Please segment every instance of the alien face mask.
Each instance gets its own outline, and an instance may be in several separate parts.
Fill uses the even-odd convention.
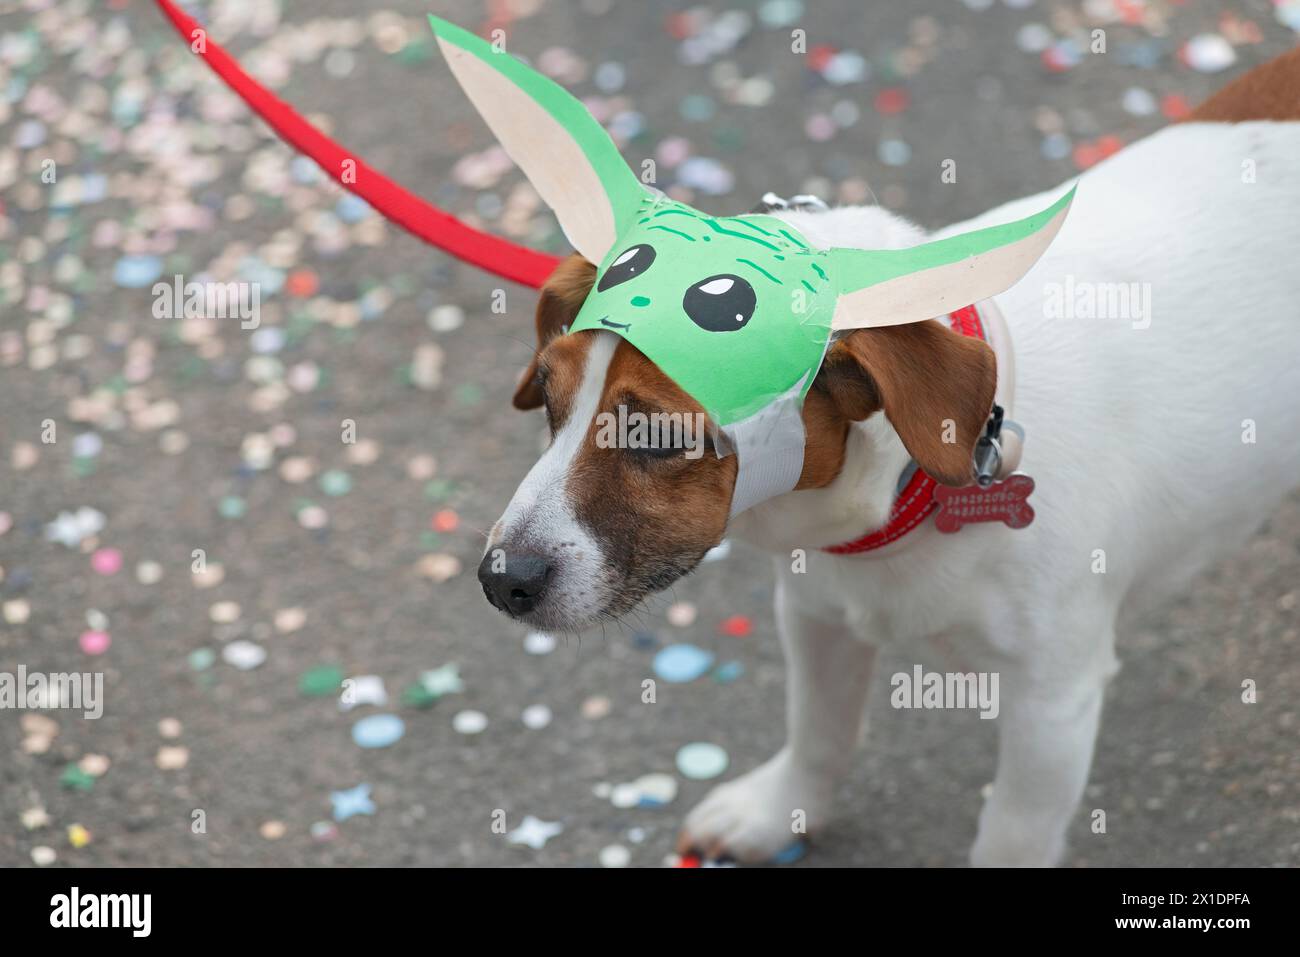
[[[458,81],[505,149],[555,213],[567,238],[579,253],[598,266],[595,284],[569,331],[608,330],[630,342],[708,412],[720,432],[722,451],[740,456],[731,515],[794,487],[802,470],[804,441],[801,407],[835,331],[929,320],[1007,289],[1032,266],[1059,230],[1073,196],[1073,190],[1048,209],[1025,219],[902,250],[817,249],[786,222],[764,215],[714,217],[672,200],[637,180],[600,124],[563,88],[473,34],[435,17],[429,17],[440,47]]]

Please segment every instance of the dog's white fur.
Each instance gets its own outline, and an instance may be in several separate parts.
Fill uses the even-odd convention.
[[[945,536],[926,524],[889,549],[857,558],[816,551],[884,524],[908,453],[881,413],[851,429],[843,471],[828,488],[784,494],[735,518],[729,532],[776,554],[776,614],[788,665],[788,744],[766,764],[716,789],[686,818],[685,833],[694,846],[750,860],[763,860],[792,841],[792,811],[803,810],[810,830],[827,820],[834,783],[853,758],[877,647],[933,642],[958,650],[962,669],[1000,673],[999,764],[970,858],[979,865],[1047,865],[1057,862],[1088,775],[1105,684],[1118,668],[1114,642],[1119,614],[1153,604],[1222,552],[1241,543],[1300,478],[1300,273],[1293,262],[1300,247],[1300,123],[1176,125],[1126,149],[1083,175],[1072,212],[1047,254],[1020,283],[998,298],[1015,342],[1017,376],[1015,417],[1028,432],[1022,468],[1036,479],[1036,522],[1024,531],[982,524]],[[879,208],[847,208],[819,214],[781,213],[817,246],[900,247],[922,241],[922,232]],[[1045,288],[1070,276],[1078,283],[1149,283],[1153,304],[1148,328],[1126,318],[1048,318]],[[506,513],[546,540],[576,535],[571,517],[552,526],[530,505],[566,468],[563,452],[548,452]],[[939,235],[1010,221],[1044,208],[1062,194],[1058,189],[1002,206]],[[610,346],[589,358],[583,396],[602,382]],[[790,551],[807,550],[806,573],[792,573]],[[1242,441],[1247,418],[1255,423],[1257,443]],[[1245,160],[1255,163],[1255,182],[1242,182]],[[1094,573],[1100,549],[1106,571]]]
[[[507,539],[513,549],[539,552],[548,556],[554,569],[547,604],[535,614],[535,624],[542,628],[565,629],[572,621],[586,621],[598,616],[610,601],[610,576],[600,544],[574,515],[564,492],[570,467],[599,408],[599,401],[609,363],[619,340],[611,333],[599,333],[588,353],[580,385],[574,397],[572,412],[515,492],[508,506],[489,534],[488,552]]]
[[[1049,251],[1023,280],[997,299],[1011,327],[1018,376],[1015,414],[1028,434],[1021,468],[1036,478],[1036,522],[1024,531],[983,524],[946,536],[927,524],[880,556],[842,557],[809,550],[806,574],[792,574],[788,549],[832,544],[884,521],[907,453],[882,415],[866,421],[852,435],[843,472],[827,489],[789,493],[736,518],[732,533],[777,552],[777,613],[788,664],[789,742],[767,765],[717,789],[687,818],[686,829],[700,848],[718,844],[741,857],[763,859],[791,841],[791,808],[804,809],[811,829],[826,818],[833,780],[851,760],[876,647],[936,639],[958,649],[967,666],[1001,674],[998,769],[970,858],[978,865],[1050,865],[1061,858],[1066,830],[1086,785],[1106,680],[1116,672],[1116,618],[1150,606],[1251,533],[1300,479],[1300,274],[1293,265],[1300,246],[1300,123],[1191,124],[1169,128],[1121,152],[1084,175],[1070,216]],[[1150,283],[1153,310],[1148,329],[1127,319],[1056,319],[1045,316],[1046,287],[1072,276],[1078,282]],[[799,216],[798,228],[817,243],[875,245],[895,229],[875,209]],[[1028,215],[1061,194],[1059,189],[1017,201],[944,231],[951,234]],[[1245,159],[1255,162],[1256,182],[1242,182]],[[1243,442],[1246,419],[1256,423],[1257,442]],[[1104,550],[1105,573],[1093,573],[1098,549]]]

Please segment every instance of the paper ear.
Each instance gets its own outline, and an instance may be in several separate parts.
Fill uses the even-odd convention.
[[[862,250],[839,248],[831,250],[833,270],[841,289],[832,320],[832,330],[890,326],[932,319],[1004,291],[1020,279],[1043,254],[1063,223],[1075,193],[1074,188],[1045,211],[1015,222],[990,227],[902,250]]]
[[[645,191],[606,132],[579,101],[552,81],[477,36],[432,15],[429,19],[443,54],[462,87],[500,143],[555,214],[569,242],[589,261],[599,264],[632,220]]]

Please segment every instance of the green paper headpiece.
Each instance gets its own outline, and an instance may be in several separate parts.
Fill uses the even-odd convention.
[[[606,330],[625,338],[710,413],[741,459],[731,513],[794,487],[802,465],[803,434],[800,405],[820,366],[833,331],[925,321],[1006,290],[1033,265],[1059,230],[1074,194],[1073,189],[1051,207],[1026,219],[900,250],[818,249],[786,222],[763,214],[714,218],[645,186],[632,173],[607,133],[581,103],[555,83],[471,33],[431,15],[430,22],[453,73],[500,142],[554,212],[568,240],[598,268],[595,284],[569,331]]]

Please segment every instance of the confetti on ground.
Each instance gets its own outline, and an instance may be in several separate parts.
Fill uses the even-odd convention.
[[[88,630],[80,635],[79,644],[82,651],[89,655],[95,656],[103,654],[108,650],[111,644],[111,637],[106,631]]]
[[[30,855],[33,863],[41,867],[49,866],[57,860],[57,855],[53,848],[43,845],[33,846]]]
[[[223,648],[222,653],[223,660],[240,670],[250,670],[256,668],[266,661],[267,653],[263,647],[253,642],[245,640],[239,640],[230,643]]]
[[[67,766],[60,777],[59,782],[63,787],[68,789],[88,792],[94,789],[95,777],[87,773],[74,763]]]
[[[473,709],[451,713],[453,732],[476,736],[500,715],[500,732],[458,749],[480,755],[483,786],[508,802],[514,775],[548,775],[547,785],[586,795],[575,753],[609,765],[677,733],[636,697],[644,674],[673,684],[674,707],[701,721],[771,669],[760,643],[723,643],[728,660],[674,638],[710,641],[770,631],[768,598],[726,539],[708,551],[698,576],[599,635],[524,635],[484,604],[473,579],[485,531],[531,460],[536,419],[497,424],[532,345],[533,295],[509,286],[500,316],[467,270],[418,245],[269,134],[258,118],[222,89],[156,15],[127,15],[123,5],[41,0],[0,42],[0,299],[8,308],[0,335],[0,472],[0,649],[70,671],[103,671],[111,720],[84,726],[24,712],[7,767],[22,768],[3,815],[34,865],[115,863],[180,827],[136,826],[193,784],[223,817],[258,833],[293,863],[305,822],[292,808],[251,810],[247,794],[281,794],[278,780],[246,780],[233,740],[317,795],[329,791],[339,755],[387,768],[374,782],[405,797],[426,769],[403,752],[447,732],[448,715],[347,712],[389,706],[383,677],[399,682],[403,708],[428,708],[465,688],[455,664],[420,672],[428,662],[456,657],[475,678]],[[1208,89],[1286,46],[1300,33],[1300,0],[1211,15],[1195,4],[1072,0],[1059,10],[1028,0],[978,0],[900,14],[843,8],[852,29],[829,31],[821,5],[784,0],[678,8],[631,46],[618,41],[622,12],[586,12],[594,41],[543,40],[555,3],[496,3],[524,54],[587,101],[630,156],[654,158],[656,185],[674,196],[736,211],[754,205],[765,175],[838,203],[877,202],[937,223],[943,210],[917,198],[919,171],[938,167],[937,135],[963,135],[963,189],[980,189],[973,129],[990,129],[1017,108],[1026,134],[1004,133],[1014,172],[1060,182],[1163,124],[1185,118]],[[384,128],[392,106],[374,98],[375,66],[429,72],[435,52],[425,24],[409,11],[313,11],[307,3],[198,5],[256,74],[287,94],[324,83],[338,96],[311,119],[338,132],[347,111],[374,111],[371,151],[381,167],[418,140],[416,126]],[[461,123],[445,130],[427,193],[479,227],[556,253],[568,248],[553,216],[484,129]],[[166,310],[153,284],[177,277],[258,288],[256,323]],[[633,817],[676,800],[679,777],[658,772],[592,790]],[[617,837],[566,817],[577,861],[624,867],[645,835]],[[731,758],[719,746],[695,743],[676,754],[679,774],[700,779],[723,775]],[[160,864],[210,863],[214,845],[182,837],[161,839]],[[335,819],[375,813],[369,785],[330,794]],[[652,63],[681,72],[677,95],[656,97]],[[420,826],[442,848],[455,812],[439,810]],[[404,853],[412,815],[398,840],[365,845],[377,855]],[[1007,79],[1021,65],[1043,81],[1022,95]],[[323,845],[340,835],[334,820],[317,820],[308,833]],[[809,49],[783,60],[794,27],[808,28]],[[386,755],[356,756],[343,732],[365,749],[414,740]],[[960,98],[922,99],[955,81],[968,83]],[[1096,27],[1109,35],[1106,55],[1089,50]],[[483,861],[487,836],[463,841]],[[980,74],[1003,57],[1012,68]]]
[[[360,747],[370,749],[388,747],[401,739],[405,732],[405,725],[401,718],[390,714],[378,714],[361,718],[352,728],[352,740]]]
[[[375,675],[362,675],[345,679],[343,683],[343,690],[339,698],[339,711],[349,711],[358,706],[372,705],[378,707],[383,707],[389,702],[382,677]]]
[[[285,834],[287,830],[286,826],[283,822],[276,820],[272,820],[263,823],[259,828],[259,833],[265,840],[272,841],[281,839]]]
[[[376,807],[370,796],[372,786],[367,783],[362,783],[350,789],[339,791],[331,792],[329,796],[331,802],[334,821],[341,822],[357,815],[375,815]]]
[[[534,655],[546,655],[555,650],[557,642],[553,636],[542,632],[529,632],[524,638],[524,648],[527,653]]]
[[[24,828],[28,830],[34,830],[46,827],[50,825],[50,819],[45,809],[39,806],[25,810],[22,814],[20,819]]]
[[[551,723],[553,715],[551,709],[545,705],[535,704],[524,709],[521,715],[521,719],[526,728],[533,730],[539,730],[545,728]]]
[[[560,823],[543,821],[531,815],[526,815],[519,827],[508,833],[507,840],[511,845],[526,846],[535,850],[541,849],[552,838],[560,834],[564,829]]]
[[[310,697],[331,696],[342,687],[344,676],[342,669],[331,665],[325,665],[310,669],[302,674],[299,680],[299,691],[304,695]]]
[[[178,770],[187,766],[189,759],[189,750],[181,746],[165,746],[158,749],[154,763],[162,770]]]
[[[721,634],[733,637],[745,637],[752,633],[752,620],[745,615],[733,615],[719,623],[718,629]]]
[[[729,684],[739,679],[744,673],[744,666],[742,662],[736,661],[729,661],[719,664],[713,672],[712,676],[714,681],[720,684]]]
[[[685,777],[695,780],[704,780],[716,777],[723,773],[729,764],[729,759],[725,750],[713,743],[697,742],[683,746],[676,755],[676,767]]]
[[[667,646],[657,653],[653,661],[653,668],[656,675],[663,680],[674,683],[683,683],[692,681],[707,672],[714,662],[714,655],[693,645],[685,644],[676,644]]]
[[[72,847],[78,849],[84,848],[92,842],[93,837],[90,831],[80,824],[73,824],[68,826],[67,833],[69,842]]]
[[[453,727],[458,733],[466,735],[475,735],[484,731],[488,725],[488,718],[481,712],[473,710],[463,710],[453,716]]]
[[[806,854],[806,846],[805,842],[801,840],[797,840],[780,851],[771,858],[771,863],[779,865],[790,864],[799,860]]]
[[[666,618],[673,626],[681,628],[688,627],[694,623],[697,617],[697,610],[693,603],[687,602],[677,602],[670,606],[666,614]]]
[[[456,694],[464,691],[464,683],[459,674],[458,665],[450,663],[439,668],[424,672],[420,676],[420,682],[424,689],[437,699],[449,694]]]
[[[609,845],[601,849],[599,856],[601,866],[608,868],[620,868],[625,867],[631,862],[631,853],[624,845]]]
[[[615,807],[624,808],[640,807],[645,808],[660,807],[671,803],[676,797],[678,790],[677,780],[670,775],[661,773],[649,773],[633,781],[612,786],[606,791],[602,789],[601,794],[607,797]]]

